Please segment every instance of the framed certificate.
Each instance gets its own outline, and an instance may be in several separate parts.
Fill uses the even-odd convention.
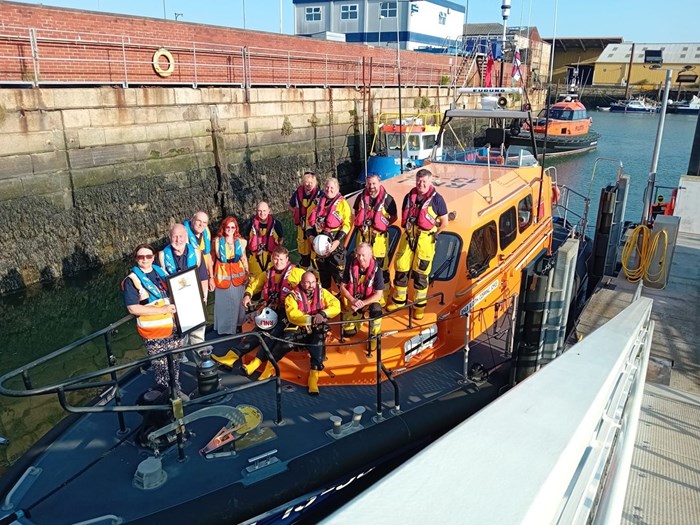
[[[176,307],[176,312],[174,317],[180,334],[184,335],[204,325],[206,321],[200,281],[197,274],[197,268],[192,268],[167,277],[167,282],[171,301]]]

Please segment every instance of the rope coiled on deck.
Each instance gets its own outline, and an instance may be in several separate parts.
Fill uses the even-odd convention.
[[[652,237],[651,229],[644,225],[639,225],[631,232],[623,248],[622,255],[622,267],[626,277],[631,282],[637,282],[643,278],[652,283],[660,282],[665,274],[666,259],[668,243],[668,236],[666,230],[661,230]],[[663,239],[659,260],[659,272],[651,272],[650,268],[661,242]],[[636,267],[632,266],[636,263]]]

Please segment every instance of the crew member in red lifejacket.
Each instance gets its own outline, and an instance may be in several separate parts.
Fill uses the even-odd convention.
[[[304,273],[303,269],[297,267],[289,261],[289,252],[284,246],[278,246],[272,254],[272,265],[270,269],[251,278],[246,287],[242,302],[243,307],[247,309],[251,303],[251,298],[262,292],[262,309],[269,308],[273,310],[277,318],[276,324],[267,330],[257,326],[252,330],[259,332],[263,330],[275,338],[282,338],[286,324],[286,320],[284,304],[286,297],[293,289],[297,287]],[[251,352],[260,346],[260,341],[256,335],[245,337],[239,341],[237,347],[231,350],[223,357],[214,357],[217,361],[229,367],[233,367],[234,363],[245,354]],[[268,358],[262,349],[253,361],[243,367],[245,375],[251,375]],[[264,379],[272,375],[275,368],[268,362],[259,379]],[[271,351],[277,341],[269,338],[266,343]]]
[[[192,268],[197,268],[197,277],[201,284],[203,303],[207,303],[209,288],[209,274],[204,259],[200,250],[189,242],[189,235],[184,225],[176,224],[171,227],[169,235],[170,243],[158,254],[160,267],[165,270],[168,275],[173,275]],[[204,342],[205,334],[205,326],[191,331],[188,336],[189,344],[196,344]],[[184,353],[181,360],[186,361]]]
[[[406,304],[409,278],[412,274],[414,288],[414,303],[413,318],[419,320],[423,318],[427,302],[428,280],[434,256],[438,236],[448,225],[448,210],[444,199],[432,185],[432,173],[426,169],[420,169],[416,174],[416,186],[404,198],[402,206],[402,226],[405,230],[400,240],[394,264],[395,270],[394,286],[391,305],[387,308],[392,311]]]
[[[134,250],[131,257],[133,265],[130,273],[122,282],[123,298],[128,311],[137,318],[137,330],[143,339],[145,349],[150,357],[162,352],[182,348],[185,339],[175,332],[174,315],[176,311],[175,305],[170,304],[168,299],[167,274],[160,266],[154,265],[155,251],[149,244],[139,244]],[[171,386],[166,358],[152,360],[156,383],[164,390]],[[178,359],[173,359],[175,395],[180,394],[179,371]]]
[[[353,260],[346,268],[340,289],[343,299],[343,321],[358,321],[363,318],[365,312],[369,312],[370,323],[369,325],[370,347],[373,351],[376,347],[376,338],[381,332],[381,319],[379,318],[382,314],[381,302],[385,285],[381,269],[373,254],[372,246],[364,241],[356,248],[356,254]],[[357,333],[356,323],[343,324],[343,336],[352,337]]]
[[[285,331],[284,337],[288,344],[277,344],[272,354],[278,362],[288,351],[303,346],[307,347],[310,354],[310,370],[308,380],[308,391],[311,396],[319,393],[318,385],[319,373],[324,367],[325,353],[325,340],[327,328],[326,321],[339,315],[341,309],[339,300],[327,290],[318,285],[316,276],[311,270],[304,273],[298,287],[288,294],[285,300],[285,310],[289,325]]]
[[[666,215],[667,210],[669,206],[669,203],[664,202],[664,198],[663,195],[658,195],[655,203],[651,205],[651,221],[655,220],[658,215]]]
[[[317,204],[311,212],[307,229],[307,236],[313,245],[316,236],[323,234],[327,235],[331,241],[328,251],[324,254],[317,254],[315,249],[312,253],[312,263],[318,271],[322,288],[330,289],[332,278],[339,288],[341,282],[346,260],[345,238],[350,233],[352,226],[352,212],[350,206],[344,196],[340,194],[339,183],[336,178],[329,178],[325,183],[323,193],[318,200]]]
[[[281,222],[272,216],[269,206],[266,202],[260,201],[256,208],[256,213],[242,233],[248,240],[247,248],[249,267],[251,278],[259,274],[264,274],[269,268],[271,264],[271,256],[275,249],[283,244],[283,228]]]
[[[358,196],[354,204],[356,239],[356,244],[367,243],[371,246],[376,261],[383,274],[383,281],[385,285],[384,292],[386,298],[390,290],[388,247],[389,243],[388,230],[390,225],[397,221],[397,209],[395,201],[392,196],[387,193],[381,184],[379,175],[370,173],[366,178],[365,190]]]
[[[312,249],[311,244],[307,237],[308,220],[311,212],[315,205],[320,194],[316,174],[310,171],[306,171],[303,176],[302,183],[295,191],[292,195],[289,202],[289,207],[293,217],[294,222],[297,227],[297,243],[298,251],[301,257],[300,266],[304,268],[310,267]]]

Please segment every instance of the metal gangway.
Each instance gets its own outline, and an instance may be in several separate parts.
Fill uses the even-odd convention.
[[[654,323],[650,318],[652,299],[639,297],[639,289],[634,302],[619,314],[561,356],[448,433],[333,514],[325,521],[334,525],[356,523],[381,511],[384,521],[391,523],[566,524],[619,524],[621,519],[639,419]]]

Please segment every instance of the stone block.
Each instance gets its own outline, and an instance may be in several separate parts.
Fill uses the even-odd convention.
[[[304,101],[318,101],[327,99],[327,90],[323,88],[301,88],[302,96]]]
[[[194,147],[194,151],[198,153],[201,152],[212,152],[213,150],[212,139],[210,135],[208,136],[194,137],[193,140]]]
[[[134,150],[132,144],[123,144],[119,145],[112,145],[99,148],[91,148],[94,166],[101,166],[133,161],[134,159]]]
[[[253,112],[252,105],[244,103],[237,103],[233,104],[225,104],[217,105],[216,107],[219,119],[234,119],[249,118]]]
[[[122,127],[104,128],[105,142],[107,144],[129,144],[145,142],[147,138],[146,130],[144,126],[130,126]]]
[[[147,140],[152,142],[164,140],[168,139],[169,135],[168,128],[168,124],[164,123],[153,123],[145,126],[146,136]]]
[[[19,89],[4,89],[0,90],[0,105],[9,111],[17,111],[22,110],[26,111],[41,110],[50,110],[54,109],[54,90],[50,88],[46,89],[41,88],[25,89],[17,88]]]
[[[181,123],[184,119],[183,115],[184,111],[182,107],[175,107],[169,106],[171,107],[157,107],[157,122],[174,122]]]
[[[79,147],[79,129],[71,129],[69,130],[64,130],[64,137],[66,145],[66,149]]]
[[[77,169],[88,168],[94,166],[93,158],[91,149],[83,149],[78,148],[74,149],[68,149],[68,156],[70,165],[73,170]]]
[[[22,197],[24,193],[22,181],[19,177],[4,179],[0,177],[0,202],[20,198]]]
[[[137,124],[146,124],[151,125],[157,123],[157,109],[153,107],[140,107],[138,108],[134,108],[134,122]]]
[[[248,119],[248,127],[247,132],[251,133],[252,132],[260,131],[281,130],[283,119],[282,117],[270,116],[255,118]]]
[[[33,170],[35,174],[50,172],[51,173],[68,169],[67,156],[65,151],[52,151],[54,152],[39,153],[31,155]]]
[[[232,118],[230,119],[219,119],[219,125],[223,129],[222,133],[228,134],[232,134],[245,133],[248,128],[248,120],[240,118]]]
[[[149,159],[158,158],[162,155],[159,147],[159,143],[155,142],[142,142],[138,143],[132,144],[134,155],[134,159],[139,160],[145,160]]]
[[[99,89],[99,94],[102,106],[107,107],[124,107],[135,106],[137,103],[137,89],[131,88],[104,87]]]
[[[99,167],[95,167],[82,169],[73,169],[72,172],[73,187],[75,191],[86,188],[105,185],[113,182],[118,179],[115,173],[115,168],[112,166],[103,166]]]
[[[65,128],[86,128],[91,126],[90,111],[87,109],[75,109],[71,110],[66,110],[62,111],[63,117],[63,121]]]
[[[2,151],[3,155],[8,155],[28,154],[54,150],[53,141],[53,134],[49,131],[44,132],[26,133],[10,133],[3,135],[2,142]]]
[[[4,180],[11,179],[32,173],[32,165],[31,156],[27,154],[28,155],[22,155],[4,156],[0,157],[0,180]]]
[[[78,130],[78,144],[80,148],[85,148],[97,146],[104,146],[106,143],[105,133],[104,128],[87,128]]]
[[[99,91],[92,88],[59,88],[54,91],[54,109],[86,108],[97,108],[102,106]]]
[[[175,95],[175,88],[158,87],[153,88],[142,88],[136,90],[136,104],[141,107],[148,106],[172,106],[176,104]]]
[[[212,152],[201,152],[196,154],[197,164],[200,169],[204,169],[214,167],[216,166],[214,155]]]
[[[33,196],[48,195],[54,193],[62,193],[66,189],[70,190],[70,183],[66,171],[62,172],[45,174],[39,174],[27,176],[21,178],[24,191],[24,196]]]
[[[168,124],[168,134],[170,139],[174,139],[186,137],[191,137],[191,132],[189,123],[181,121],[182,122],[173,122]]]
[[[202,102],[206,104],[220,104],[237,103],[243,101],[244,97],[244,91],[240,88],[216,87],[201,88],[202,98]]]
[[[208,120],[203,120],[191,121],[188,123],[190,128],[190,136],[196,137],[208,135],[212,132],[208,131],[211,126],[211,121],[207,119]]]
[[[180,87],[174,88],[175,100],[175,104],[180,105],[198,104],[202,103],[202,94],[200,90],[195,88]]]
[[[150,176],[185,172],[197,168],[197,157],[194,155],[181,155],[176,157],[148,160],[144,164],[144,174]]]
[[[113,166],[114,172],[114,180],[127,180],[137,178],[143,176],[145,173],[145,161],[135,161],[137,162],[126,163]]]

